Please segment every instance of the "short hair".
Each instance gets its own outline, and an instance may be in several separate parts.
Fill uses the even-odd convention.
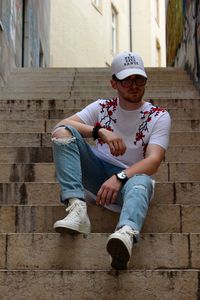
[[[120,80],[115,76],[117,75],[113,74],[112,77],[113,80],[118,81]]]

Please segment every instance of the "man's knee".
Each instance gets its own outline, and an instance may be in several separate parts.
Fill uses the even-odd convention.
[[[142,183],[143,182],[149,184],[153,183],[152,182],[152,178],[149,176],[145,174],[137,174],[134,176],[134,180],[137,182],[141,182]]]
[[[143,190],[150,189],[148,188],[152,189],[153,184],[152,182],[152,178],[149,176],[145,174],[137,174],[135,175],[128,180],[127,185],[131,185],[134,188]]]

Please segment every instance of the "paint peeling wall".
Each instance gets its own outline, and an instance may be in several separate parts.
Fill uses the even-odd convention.
[[[30,67],[38,67],[42,66],[45,67],[49,66],[50,55],[49,51],[50,45],[49,46],[50,26],[50,0],[33,0],[31,1],[29,0],[30,6],[29,4],[28,11],[29,22],[30,44],[29,49],[30,51],[29,56],[30,54],[30,59],[28,63]],[[40,61],[41,57],[41,53],[43,53],[43,62]]]
[[[49,52],[50,10],[50,0],[1,0],[0,3],[0,76],[0,81],[1,87],[6,80],[12,68],[25,66],[26,67],[30,67],[49,66]]]
[[[196,85],[200,88],[200,0],[168,0],[167,17],[167,64],[175,66],[182,67],[187,70],[191,77],[194,81]]]

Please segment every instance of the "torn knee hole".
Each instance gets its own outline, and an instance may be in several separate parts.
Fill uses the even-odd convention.
[[[145,190],[146,192],[146,187],[143,185],[134,185],[133,187],[134,189],[138,189]]]
[[[58,138],[56,137],[52,137],[52,142],[56,144],[68,144],[75,141],[76,139],[77,138],[70,136],[72,137],[58,137]]]

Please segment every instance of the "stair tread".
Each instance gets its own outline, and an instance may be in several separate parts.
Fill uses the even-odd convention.
[[[104,270],[77,270],[72,272],[71,270],[22,270],[0,270],[0,281],[4,281],[4,285],[0,287],[0,291],[1,295],[5,295],[3,300],[9,300],[13,298],[17,300],[28,299],[32,300],[41,299],[41,294],[43,300],[50,299],[54,299],[58,300],[65,299],[85,299],[89,300],[100,299],[119,300],[123,299],[130,300],[134,299],[141,300],[146,300],[159,298],[166,300],[173,299],[190,300],[196,299],[198,292],[198,270],[181,270],[173,268],[172,270],[160,269],[162,270],[130,270],[118,272],[112,271],[108,268]]]
[[[110,265],[109,258],[105,248],[109,233],[92,233],[86,236],[81,234],[75,235],[62,235],[54,233],[10,233],[8,234],[0,234],[1,252],[2,252],[1,261],[1,267],[4,268],[6,263],[7,269],[64,269],[68,268],[73,270],[80,269],[86,270],[87,269],[105,269]],[[199,268],[200,261],[198,256],[200,235],[193,233],[188,234],[184,233],[142,233],[140,243],[134,245],[133,250],[133,255],[130,261],[130,269],[137,269],[177,268],[182,269],[188,268],[191,263],[192,268]],[[5,262],[5,249],[7,252],[7,258]],[[192,256],[189,252],[189,243],[190,249]]]
[[[65,207],[62,205],[51,204],[25,205],[14,203],[16,204],[0,204],[0,233],[54,233],[53,225],[55,221],[62,219],[66,216]],[[150,206],[144,226],[142,230],[143,233],[186,233],[192,231],[194,234],[199,232],[200,221],[198,217],[200,212],[200,203],[194,204],[168,204],[162,203],[160,204],[155,201]],[[88,214],[90,218],[92,226],[92,232],[94,233],[113,232],[118,222],[119,214],[98,206],[89,204],[88,209]]]
[[[198,295],[199,287],[200,204],[200,160],[199,156],[200,134],[200,95],[184,70],[171,68],[146,68],[149,79],[146,89],[145,99],[168,109],[173,121],[170,145],[157,176],[155,195],[150,207],[142,232],[140,243],[134,246],[129,270],[115,273],[111,272],[109,257],[106,251],[106,243],[109,233],[114,231],[119,215],[103,208],[89,205],[88,210],[94,232],[88,235],[63,236],[55,233],[52,226],[55,221],[65,216],[65,210],[59,201],[59,186],[56,180],[51,147],[51,128],[63,117],[71,115],[96,99],[96,96],[116,96],[109,86],[110,72],[108,68],[57,68],[43,69],[14,69],[7,85],[0,94],[0,168],[0,274],[0,293],[7,300],[13,298],[20,300],[41,298],[41,289],[43,299],[98,299],[100,294],[104,299],[131,299],[135,297],[139,300],[160,299],[174,299],[174,295],[181,300],[193,300]]]

